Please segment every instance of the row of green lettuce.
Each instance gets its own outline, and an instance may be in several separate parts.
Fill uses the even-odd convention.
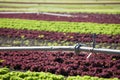
[[[61,75],[57,75],[49,73],[41,72],[33,72],[29,71],[25,72],[15,71],[10,71],[10,69],[8,68],[0,68],[0,80],[120,80],[117,78],[100,78],[96,77],[84,76],[83,77],[79,76],[70,76],[66,78],[65,77]]]
[[[100,24],[96,23],[80,22],[66,22],[58,21],[60,22],[52,21],[43,21],[31,20],[17,19],[13,19],[1,18],[0,21],[0,28],[7,28],[22,29],[33,30],[48,31],[63,32],[69,32],[84,33],[89,33],[104,34],[108,34],[113,35],[120,34],[120,24]]]

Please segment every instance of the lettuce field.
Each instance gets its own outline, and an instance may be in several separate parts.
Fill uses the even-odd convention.
[[[115,12],[113,13],[115,14],[109,13],[110,12],[105,13],[95,10],[96,12],[91,13],[91,11],[89,12],[66,12],[53,12],[49,11],[45,12],[37,11],[39,12],[13,12],[14,10],[10,12],[6,11],[9,7],[9,10],[13,5],[15,9],[16,8],[20,7],[20,3],[24,3],[22,7],[39,7],[35,4],[39,2],[40,7],[41,6],[43,6],[44,2],[45,1],[41,2],[38,1],[35,3],[20,2],[16,2],[10,3],[11,2],[6,0],[6,2],[2,1],[1,2],[3,3],[0,3],[0,8],[8,7],[5,10],[5,11],[0,9],[0,47],[23,46],[73,46],[78,43],[82,43],[85,46],[92,47],[93,39],[93,35],[95,32],[96,36],[95,40],[96,42],[96,48],[100,48],[113,49],[120,50],[120,16],[119,11]],[[81,51],[78,55],[74,52],[61,50],[62,51],[42,51],[38,50],[34,51],[30,50],[14,51],[10,51],[4,50],[6,51],[0,51],[0,80],[120,80],[120,54],[116,54],[98,53],[92,54],[88,59],[87,56],[91,53],[93,53],[91,51],[87,52]],[[47,0],[48,2],[45,6],[49,9],[48,6],[53,5],[52,7],[65,7],[63,8],[69,9],[73,9],[73,7],[77,9],[79,9],[78,5],[76,6],[74,2],[74,7],[72,3],[71,2],[68,6],[67,2],[66,5],[62,6],[64,4],[55,1],[54,4],[55,5],[51,4],[50,5],[49,0]],[[88,7],[97,9],[101,8],[101,9],[105,10],[101,4],[100,4],[95,8],[96,4],[97,3],[94,3],[95,5],[90,7],[90,5],[94,5],[90,3]],[[104,5],[111,9],[114,4],[109,2],[109,6],[108,6],[105,1]],[[119,3],[120,2],[116,0],[116,5],[118,6]],[[11,4],[11,7],[7,5],[5,4]],[[82,5],[84,5],[82,3],[81,8],[84,9]],[[92,3],[96,1],[92,0]],[[26,3],[28,4],[25,6]],[[55,4],[57,3],[58,5]]]

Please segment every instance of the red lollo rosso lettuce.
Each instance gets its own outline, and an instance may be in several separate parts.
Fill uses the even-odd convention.
[[[73,33],[69,33],[55,32],[43,31],[39,31],[25,30],[20,30],[10,29],[0,28],[0,36],[6,36],[15,38],[20,37],[18,38],[23,38],[34,39],[32,38],[37,39],[44,40],[59,41],[64,41],[79,42],[92,42],[92,34],[85,34]],[[106,35],[98,34],[96,37],[96,42],[99,43],[120,43],[120,35]],[[55,35],[52,35],[53,34]]]
[[[11,51],[13,52],[7,51],[3,51],[5,52],[0,52],[0,58],[5,61],[0,64],[1,67],[6,66],[12,68],[10,69],[21,70],[28,70],[40,72],[42,71],[45,72],[50,72],[56,74],[60,74],[66,76],[74,76],[78,75],[85,76],[83,75],[95,76],[107,78],[110,78],[115,77],[120,78],[120,71],[119,73],[120,66],[119,61],[120,63],[120,55],[110,54],[112,55],[106,54],[92,54],[90,58],[88,59],[86,59],[88,53],[82,52],[80,54],[76,55],[75,53],[71,52],[52,52],[34,51]]]
[[[120,15],[118,14],[101,14],[87,13],[76,13],[72,14],[71,12],[71,15],[75,16],[73,17],[66,17],[56,16],[52,15],[40,14],[39,15],[35,13],[25,13],[17,14],[13,13],[15,14],[0,14],[0,18],[15,18],[19,19],[17,18],[21,19],[25,19],[36,20],[40,20],[55,21],[62,21],[77,22],[87,22],[102,23],[112,23],[119,24],[120,22],[120,18],[119,20]],[[88,17],[83,17],[86,16]]]

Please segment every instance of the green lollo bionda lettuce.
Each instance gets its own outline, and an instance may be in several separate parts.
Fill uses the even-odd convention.
[[[10,70],[7,68],[0,68],[0,75],[8,73]]]
[[[81,77],[83,76],[70,76],[66,79],[69,80],[120,80],[117,78],[101,78],[97,77],[85,76]]]
[[[85,76],[71,76],[65,77],[61,75],[57,75],[49,73],[41,72],[35,72],[27,71],[27,72],[13,71],[10,72],[8,68],[0,68],[0,70],[4,72],[4,70],[9,71],[5,74],[0,74],[0,80],[120,80],[117,78],[101,78],[97,77]]]
[[[66,22],[58,21],[60,22],[56,21],[43,21],[31,20],[17,19],[13,19],[1,18],[0,21],[0,28],[11,28],[16,29],[29,30],[33,30],[44,31],[48,31],[63,32],[68,32],[83,33],[87,33],[85,34],[90,33],[88,34],[92,33],[91,34],[93,33],[100,34],[108,34],[113,35],[120,34],[120,24],[100,24],[96,23],[80,22]]]

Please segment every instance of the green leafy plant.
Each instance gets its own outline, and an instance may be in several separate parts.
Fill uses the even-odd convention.
[[[60,22],[50,21],[40,21],[32,20],[16,19],[12,19],[2,18],[4,19],[0,19],[0,28],[9,28],[27,30],[25,29],[29,30],[33,30],[44,31],[48,31],[63,32],[69,32],[84,33],[89,33],[93,34],[91,33],[102,34],[108,34],[113,35],[120,34],[120,24],[104,24],[92,23],[78,22],[80,23],[76,22],[62,22],[58,21]],[[37,36],[41,38],[45,37],[43,35],[42,35]],[[24,38],[24,34],[23,36],[20,37],[23,38]]]
[[[61,75],[57,75],[49,73],[41,72],[35,72],[27,71],[27,72],[13,71],[9,72],[11,71],[7,68],[0,68],[0,72],[5,74],[0,74],[0,80],[120,80],[117,78],[102,78],[87,76],[88,75],[84,76],[70,76],[66,78],[65,77]]]

